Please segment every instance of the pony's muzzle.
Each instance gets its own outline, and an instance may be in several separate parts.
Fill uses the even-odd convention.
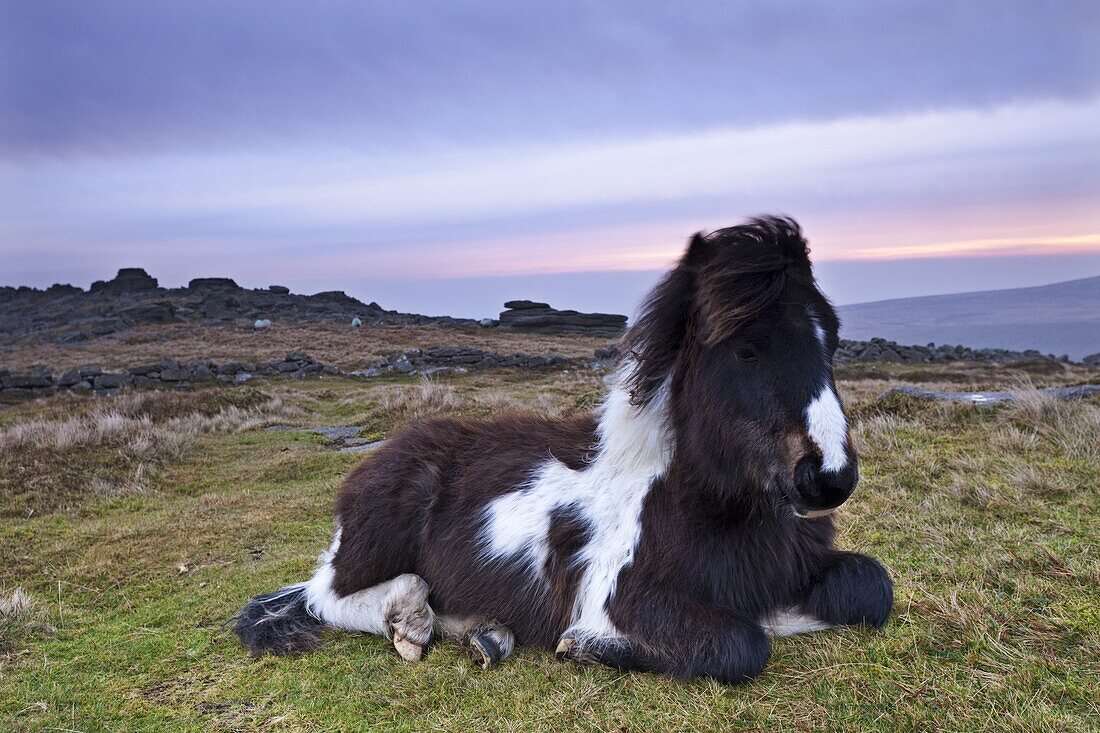
[[[805,518],[819,517],[829,514],[846,501],[853,492],[858,482],[858,472],[857,461],[854,455],[850,456],[844,467],[837,471],[823,470],[820,457],[813,454],[800,460],[795,469],[795,490],[793,500],[793,509],[798,516]]]

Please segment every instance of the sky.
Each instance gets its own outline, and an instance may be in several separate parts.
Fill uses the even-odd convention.
[[[199,276],[230,276],[249,288],[283,283],[302,293],[338,289],[393,309],[470,316],[494,315],[505,299],[528,297],[563,307],[626,313],[679,253],[690,235],[764,213],[790,214],[803,224],[824,289],[838,303],[1037,284],[1100,274],[1100,4],[1093,2],[600,2],[213,2],[0,0],[0,284],[44,286],[109,278],[119,267],[142,266],[169,287]]]

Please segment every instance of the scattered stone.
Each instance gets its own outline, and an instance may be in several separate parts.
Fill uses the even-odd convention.
[[[185,366],[181,367],[168,366],[160,371],[160,377],[161,381],[170,382],[180,382],[188,380],[191,375],[191,369]]]
[[[3,378],[3,387],[5,391],[12,389],[31,389],[52,387],[53,381],[51,377],[48,373],[33,375],[9,375]]]
[[[317,433],[333,441],[347,441],[357,437],[362,430],[364,426],[336,426],[332,427],[313,428],[313,432]]]
[[[353,453],[367,453],[375,451],[387,441],[381,440],[380,441],[376,441],[353,445],[348,445],[340,448],[340,452]]]
[[[175,308],[171,302],[163,301],[136,306],[121,310],[119,314],[124,322],[131,324],[144,323],[172,323],[175,319]]]
[[[115,332],[123,328],[126,324],[119,318],[109,318],[107,319],[100,319],[93,322],[87,327],[91,334],[98,336],[110,334]]]
[[[92,383],[96,390],[116,389],[130,385],[132,381],[132,377],[127,374],[119,374],[105,373],[95,377]]]
[[[936,391],[904,385],[891,388],[878,397],[881,401],[895,395],[899,395],[919,399],[981,405],[1005,403],[1015,401],[1028,393],[1017,391],[955,392]],[[1044,388],[1037,391],[1058,400],[1071,401],[1083,399],[1095,395],[1100,395],[1100,384],[1089,384],[1067,387],[1058,387]]]
[[[69,369],[62,373],[62,375],[57,379],[57,386],[70,387],[76,384],[80,381],[80,372],[76,369]]]

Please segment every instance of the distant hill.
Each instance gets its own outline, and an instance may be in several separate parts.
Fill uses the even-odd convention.
[[[996,347],[1016,350],[1035,349],[1045,353],[1066,354],[1075,359],[1100,351],[1100,276],[1042,286],[889,300],[842,306],[838,309],[843,322],[841,336],[851,339],[887,338],[904,344],[945,343],[991,348]]]

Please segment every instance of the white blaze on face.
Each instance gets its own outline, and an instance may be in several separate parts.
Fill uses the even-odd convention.
[[[822,470],[835,472],[843,469],[847,463],[847,440],[848,428],[845,416],[835,392],[830,385],[826,385],[806,409],[805,414],[809,435],[822,454]]]

